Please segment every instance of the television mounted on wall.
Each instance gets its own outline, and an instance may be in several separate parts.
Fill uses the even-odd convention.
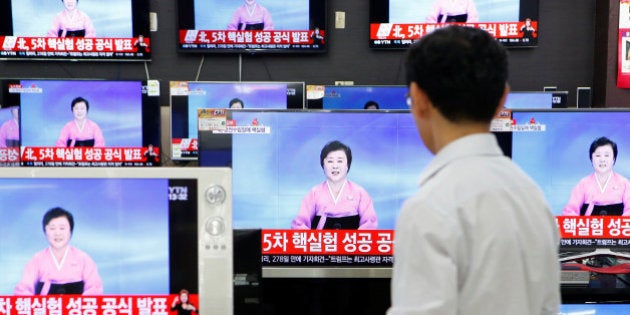
[[[178,23],[177,25],[178,51],[186,53],[319,53],[327,51],[328,39],[326,17],[326,1],[320,0],[300,0],[292,1],[290,5],[281,0],[241,0],[233,2],[217,0],[179,0],[177,4]]]
[[[94,1],[63,0],[51,1],[23,0],[8,0],[0,2],[0,60],[34,60],[105,61],[151,61],[150,6],[150,0],[126,0]]]
[[[448,1],[438,0],[417,1],[409,0],[369,0],[369,47],[376,49],[405,49],[420,38],[435,29],[451,24],[457,24],[480,28],[486,30],[507,47],[534,47],[538,45],[539,29],[539,0],[468,0]]]
[[[59,167],[64,166],[87,167],[118,166],[132,167],[161,166],[160,151],[161,123],[160,119],[159,86],[154,85],[152,81],[134,80],[121,80],[25,79],[7,79],[0,80],[2,95],[1,108],[6,109],[3,124],[12,122],[15,118],[7,115],[8,110],[19,115],[19,133],[5,139],[4,145],[0,144],[0,165],[11,166]]]

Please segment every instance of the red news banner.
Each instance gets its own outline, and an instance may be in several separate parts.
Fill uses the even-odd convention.
[[[556,219],[560,233],[561,238],[566,239],[616,239],[620,240],[627,239],[630,244],[630,217],[624,216],[557,216]]]
[[[93,296],[71,295],[51,295],[49,296],[0,296],[0,315],[115,315],[119,314],[128,315],[167,315],[174,312],[170,311],[172,302],[177,295],[145,295],[123,296]]]
[[[419,24],[380,23],[374,23],[370,25],[370,39],[399,40],[410,40],[417,39],[429,33],[438,28],[443,27],[448,24],[423,23]],[[492,23],[464,23],[467,26],[484,29],[496,38],[522,38],[523,34],[520,29],[524,22],[496,22]],[[532,27],[537,28],[537,21],[532,21]]]
[[[136,52],[138,48],[134,46],[135,39],[131,38],[90,38],[68,37],[63,38],[51,37],[26,37],[0,36],[3,51],[12,51],[49,52],[77,52],[81,53],[86,52]]]
[[[301,266],[391,266],[392,262],[394,230],[281,230],[262,230],[262,265]]]
[[[179,33],[180,44],[313,44],[315,39],[311,39],[312,31],[273,30],[237,31],[215,30],[180,30]],[[324,31],[320,31],[320,35],[324,36]]]
[[[92,163],[142,163],[148,161],[146,156],[147,148],[139,147],[102,147],[97,148],[91,147],[26,147],[22,149],[21,158],[21,162],[46,163],[73,163],[77,162]],[[159,150],[154,148],[155,155],[159,155]]]

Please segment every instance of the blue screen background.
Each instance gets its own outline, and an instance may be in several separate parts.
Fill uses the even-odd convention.
[[[4,224],[0,241],[0,269],[4,271],[0,281],[0,295],[11,295],[22,274],[23,268],[35,253],[47,247],[48,243],[42,228],[42,218],[46,211],[57,206],[64,208],[73,214],[75,225],[70,244],[88,253],[95,262],[104,285],[104,294],[169,294],[169,266],[168,179],[75,179],[45,178],[9,179],[0,179],[0,198],[4,201],[0,211],[0,216],[10,219],[11,224]]]
[[[527,124],[531,118],[546,126],[546,132],[514,132],[513,137],[512,159],[541,186],[550,204],[554,215],[561,215],[563,209],[569,198],[571,191],[580,179],[591,174],[593,170],[589,157],[589,146],[598,137],[605,136],[617,143],[618,151],[617,159],[613,170],[626,177],[630,177],[630,115],[630,111],[532,111],[512,112],[518,124]]]
[[[42,89],[42,93],[24,93],[20,94],[21,102],[21,124],[22,146],[54,146],[61,130],[65,124],[74,119],[71,109],[71,103],[74,98],[80,96],[88,100],[89,104],[88,118],[97,123],[102,130],[105,141],[106,147],[142,147],[142,81],[86,81],[76,80],[72,81],[22,80],[21,84],[25,87],[35,86]]]
[[[389,0],[389,23],[422,23],[426,21],[426,17],[431,11],[435,0],[416,1],[404,0]],[[519,20],[519,10],[520,0],[474,0],[475,5],[479,15],[479,22],[506,22]]]
[[[270,126],[271,134],[249,134],[233,135],[233,186],[234,198],[233,223],[235,228],[290,228],[290,223],[298,211],[303,197],[314,186],[323,182],[325,178],[319,159],[321,149],[329,141],[338,140],[351,147],[353,158],[348,179],[364,187],[372,198],[379,222],[379,229],[394,229],[397,215],[403,201],[417,191],[419,174],[433,156],[421,142],[411,115],[407,112],[379,112],[373,111],[351,112],[245,112],[231,111],[239,126],[257,119],[260,125]]]

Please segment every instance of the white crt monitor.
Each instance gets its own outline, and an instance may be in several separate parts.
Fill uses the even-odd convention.
[[[198,314],[233,314],[232,215],[231,170],[227,168],[177,168],[171,167],[149,168],[40,168],[20,167],[3,169],[0,173],[0,197],[3,202],[0,213],[12,223],[3,225],[0,241],[0,268],[4,271],[0,281],[0,313],[11,314],[27,305],[33,313],[43,313],[93,310],[99,314],[114,314],[167,313],[183,306],[183,300],[187,300],[186,307],[194,307]],[[64,221],[71,231],[63,233]],[[63,254],[56,257],[57,249]]]

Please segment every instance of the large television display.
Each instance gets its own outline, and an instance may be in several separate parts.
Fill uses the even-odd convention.
[[[292,272],[319,268],[368,267],[364,269],[377,274],[380,268],[391,266],[393,233],[396,217],[403,201],[417,191],[417,176],[433,156],[423,145],[409,111],[397,111],[307,110],[303,111],[253,110],[228,110],[226,119],[232,122],[223,130],[199,130],[199,166],[229,166],[233,168],[234,218],[233,223],[234,229],[262,229],[262,254],[263,274],[274,271],[273,266],[290,267]],[[339,223],[340,230],[336,230],[333,218],[328,218],[322,229],[300,230],[291,222],[297,218],[303,199],[313,187],[320,185],[327,180],[319,160],[324,145],[336,139],[350,147],[352,156],[351,168],[347,175],[348,180],[363,187],[371,199],[375,215],[374,224],[358,229],[350,224]],[[344,272],[338,269],[331,272]]]
[[[151,45],[149,13],[150,9],[149,0],[80,1],[76,0],[42,1],[30,0],[8,0],[0,2],[0,59],[9,60],[58,60],[123,61],[151,61]]]
[[[552,213],[556,216],[562,237],[559,257],[566,275],[572,275],[581,279],[570,287],[563,288],[563,300],[578,302],[587,300],[598,301],[627,300],[630,284],[626,263],[630,256],[630,217],[624,216],[624,208],[629,207],[630,191],[616,175],[628,178],[630,174],[630,139],[626,136],[630,130],[630,111],[619,109],[563,109],[512,110],[511,158],[541,186],[550,204]],[[592,160],[590,152],[592,144],[602,136],[616,143],[617,155],[615,160],[612,147],[608,145],[609,151],[599,153],[594,145]],[[596,182],[597,172],[612,169],[616,176]]]
[[[203,53],[321,53],[326,51],[328,46],[326,15],[326,1],[316,0],[295,0],[290,5],[280,0],[247,0],[235,2],[229,2],[217,0],[181,0],[177,2],[178,22],[178,50],[182,52]]]
[[[539,0],[462,0],[450,1],[438,0],[422,1],[400,0],[369,0],[370,47],[378,49],[404,49],[423,36],[440,27],[450,24],[461,24],[486,30],[507,47],[533,47],[538,45],[539,27]]]
[[[198,110],[215,108],[224,109],[231,108],[258,109],[302,109],[304,105],[304,94],[305,86],[304,82],[265,82],[223,81],[171,81],[170,86],[171,116],[171,159],[176,160],[196,160],[198,156],[197,144],[198,120]]]
[[[144,81],[70,80],[46,80],[16,79],[1,81],[3,98],[2,108],[19,109],[19,140],[12,143],[20,145],[0,148],[0,164],[7,166],[38,166],[52,167],[67,166],[160,166],[160,116],[159,89]],[[11,118],[7,118],[3,122],[12,122]]]
[[[231,171],[226,168],[189,169],[168,167],[144,169],[102,168],[24,168],[5,168],[0,175],[0,194],[6,206],[0,209],[0,214],[11,219],[11,224],[5,226],[0,244],[0,266],[5,274],[0,279],[0,306],[4,314],[24,314],[27,305],[29,314],[167,314],[182,308],[184,300],[180,293],[186,289],[190,306],[184,306],[184,310],[194,307],[197,314],[232,314],[232,256],[231,207]]]

